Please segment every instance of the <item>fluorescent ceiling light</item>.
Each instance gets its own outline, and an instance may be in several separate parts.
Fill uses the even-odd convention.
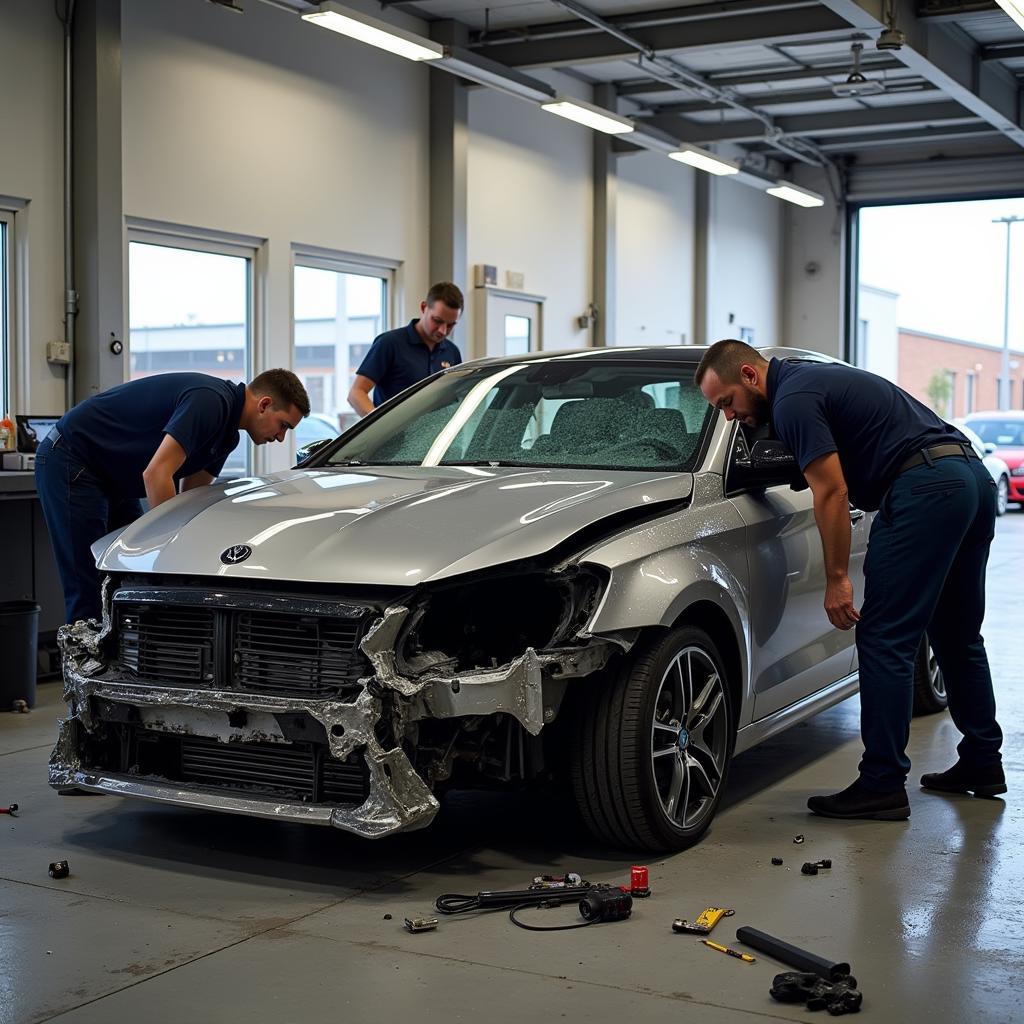
[[[579,100],[558,97],[550,102],[541,104],[544,110],[596,130],[614,135],[632,132],[635,127],[632,121],[602,108]]]
[[[824,205],[824,198],[815,192],[784,182],[780,182],[774,187],[766,188],[767,193],[776,197],[803,207],[819,207]]]
[[[444,55],[444,47],[438,43],[336,3],[331,0],[319,4],[317,10],[303,14],[302,19],[330,30],[414,61],[428,61],[441,59]]]
[[[700,149],[694,148],[688,148],[675,151],[668,154],[670,158],[714,175],[731,175],[739,172],[739,167],[733,163]]]
[[[995,0],[999,5],[1012,20],[1024,31],[1024,2],[1021,0]]]

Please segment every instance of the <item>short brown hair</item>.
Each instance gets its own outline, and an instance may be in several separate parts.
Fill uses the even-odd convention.
[[[464,298],[460,289],[453,282],[440,282],[431,286],[425,300],[428,307],[439,301],[450,308],[462,311],[464,307]]]
[[[710,347],[701,360],[695,375],[695,383],[699,388],[708,370],[714,370],[723,384],[732,384],[738,382],[740,367],[744,364],[759,365],[766,362],[762,354],[746,343],[735,339],[725,339],[717,342]]]
[[[274,409],[285,410],[294,405],[306,418],[310,412],[310,402],[305,387],[297,376],[288,369],[276,368],[261,372],[248,386],[250,391],[259,396],[271,396]]]

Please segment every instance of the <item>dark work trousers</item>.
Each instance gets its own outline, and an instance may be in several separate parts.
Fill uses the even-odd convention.
[[[100,576],[90,549],[93,543],[108,532],[132,522],[142,514],[140,500],[110,494],[99,479],[69,450],[65,441],[55,429],[39,444],[36,452],[35,475],[37,490],[53,548],[64,593],[66,621],[70,623],[86,618],[101,618]]]
[[[860,676],[862,738],[866,749],[860,767],[862,785],[877,792],[899,790],[905,783],[910,764],[906,754],[912,711],[914,662],[922,636],[926,631],[945,681],[950,715],[963,737],[957,751],[964,762],[979,767],[1000,763],[1001,732],[996,720],[991,674],[980,629],[984,615],[986,566],[995,523],[996,486],[981,461],[952,455],[905,471],[891,485],[872,524],[864,567],[865,591],[856,634]]]

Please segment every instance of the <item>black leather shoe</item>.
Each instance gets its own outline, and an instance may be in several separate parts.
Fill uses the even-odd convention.
[[[978,797],[991,797],[1008,792],[1001,763],[985,767],[973,767],[959,760],[956,764],[946,771],[939,773],[929,773],[922,776],[920,782],[921,788],[951,793],[972,793]]]
[[[869,819],[891,821],[905,820],[910,817],[911,810],[905,788],[892,792],[878,793],[864,788],[859,779],[842,791],[831,795],[810,797],[807,806],[812,812],[822,816],[844,819]]]

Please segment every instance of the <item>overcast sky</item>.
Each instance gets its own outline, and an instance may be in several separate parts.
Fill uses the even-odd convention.
[[[860,281],[899,293],[897,316],[899,326],[1002,347],[1007,225],[991,223],[994,218],[1011,215],[1024,216],[1024,199],[1014,199],[867,208],[861,212]],[[1024,349],[1024,220],[1012,226],[1009,335],[1011,346]]]

